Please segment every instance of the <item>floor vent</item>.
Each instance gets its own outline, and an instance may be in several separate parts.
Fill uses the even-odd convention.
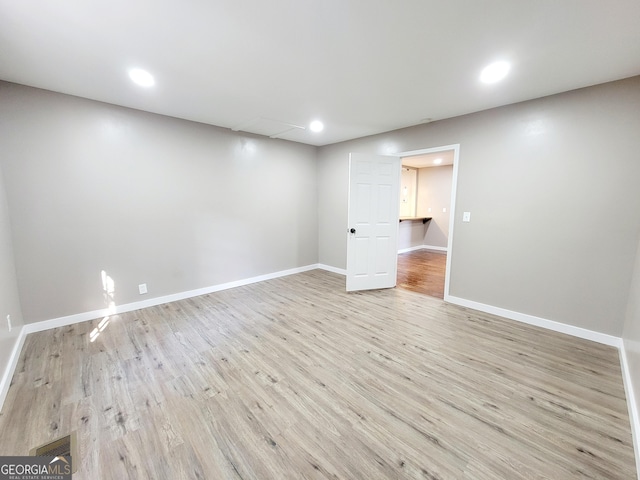
[[[35,448],[30,451],[30,456],[72,456],[72,473],[76,473],[80,458],[77,453],[77,448],[76,433],[75,431],[70,434],[59,438]]]

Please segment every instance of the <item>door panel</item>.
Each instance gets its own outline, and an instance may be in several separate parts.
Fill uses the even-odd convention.
[[[400,158],[353,153],[350,156],[348,234],[347,259],[347,291],[387,288],[396,286],[397,258],[397,243],[399,206]]]
[[[392,196],[392,189],[390,185],[378,185],[378,201],[377,224],[391,224],[393,216],[391,212],[391,207],[393,203]],[[396,217],[396,223],[398,220]]]

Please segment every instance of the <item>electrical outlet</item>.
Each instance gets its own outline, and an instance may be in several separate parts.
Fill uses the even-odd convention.
[[[442,213],[446,213],[447,210],[446,207],[443,207],[442,211],[444,212]]]
[[[148,293],[147,286],[147,284],[145,283],[141,284],[140,283],[138,287],[139,289],[139,294],[144,294]]]
[[[12,327],[10,314],[9,314],[6,316],[8,324],[8,328],[9,332],[12,330]]]

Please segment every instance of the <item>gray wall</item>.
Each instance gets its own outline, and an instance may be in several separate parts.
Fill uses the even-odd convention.
[[[424,243],[426,227],[421,221],[404,221],[399,223],[398,234],[398,250],[403,250],[415,247],[421,247]]]
[[[2,170],[0,167],[0,379],[4,373],[7,366],[16,341],[23,323],[14,263],[9,214],[7,206]],[[13,329],[9,333],[6,315],[11,315]],[[3,126],[0,122],[0,132],[4,132]]]
[[[232,132],[228,130],[7,83],[0,83],[0,155],[12,220],[15,261],[25,323],[105,308],[101,276],[103,269],[115,281],[115,301],[118,305],[317,263],[317,220],[316,147]],[[150,294],[140,297],[136,285],[147,282]]]
[[[623,339],[630,376],[636,404],[636,411],[640,413],[640,243],[639,241],[634,266],[634,271],[632,280],[623,333]],[[637,443],[640,439],[636,439]]]
[[[628,79],[442,121],[323,147],[318,151],[319,207],[319,262],[340,268],[346,267],[348,152],[368,152],[386,154],[460,143],[460,151],[450,290],[450,295],[621,337],[640,224],[640,196],[638,186],[640,175],[640,76]],[[461,223],[462,211],[471,211],[471,223]]]
[[[418,170],[418,197],[417,201],[418,211],[418,216],[432,217],[427,226],[423,241],[424,245],[447,248],[450,221],[451,195],[452,187],[453,165],[446,166],[422,168]],[[445,207],[447,212],[442,212]],[[431,207],[431,212],[427,211]]]

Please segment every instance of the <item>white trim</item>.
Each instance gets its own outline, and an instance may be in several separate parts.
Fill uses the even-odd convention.
[[[133,310],[137,309],[135,308],[127,309],[127,307],[135,304],[126,304],[116,307],[115,310],[104,309],[85,312],[57,318],[26,324],[24,327],[27,334],[34,333],[56,328],[62,327],[95,319],[106,316]]]
[[[397,253],[399,254],[406,253],[413,251],[420,250],[424,248],[424,245],[420,245],[416,246],[402,249],[399,249]]]
[[[1,412],[11,384],[11,381],[15,372],[26,336],[26,328],[23,326],[20,331],[10,357],[8,364],[0,381],[0,412]]]
[[[633,443],[634,445],[635,455],[637,474],[637,478],[640,479],[640,412],[638,412],[631,374],[628,363],[624,340],[622,340],[619,350],[620,360],[622,370],[623,382],[625,390],[627,403],[631,425]]]
[[[428,148],[416,150],[390,154],[392,156],[404,157],[420,155],[445,151],[454,150],[458,149],[460,145],[458,144],[447,145],[438,147]],[[455,164],[455,157],[454,162]]]
[[[422,248],[428,250],[445,252],[446,254],[448,251],[448,247],[435,246],[431,245],[423,245]]]
[[[409,252],[423,249],[433,251],[448,252],[448,251],[447,247],[434,246],[430,245],[417,245],[419,246],[410,247],[398,250],[398,254],[407,253]]]
[[[26,333],[32,333],[65,326],[106,316],[123,313],[185,299],[246,285],[290,275],[304,272],[322,267],[316,264],[306,266],[272,273],[217,285],[149,299],[143,301],[130,303],[116,306],[114,310],[104,309],[96,310],[38,322],[25,325]]]
[[[445,298],[449,296],[450,288],[450,280],[451,266],[453,251],[454,228],[456,215],[456,201],[459,164],[459,156],[460,144],[457,144],[453,146],[454,148],[454,160],[452,176],[450,211],[449,227],[447,249],[449,253],[446,260],[444,292]]]
[[[331,272],[342,275],[346,276],[346,269],[343,269],[323,264],[319,264],[318,263],[317,268]]]
[[[619,348],[622,343],[621,338],[606,334],[534,316],[501,308],[445,294],[444,301],[450,303],[510,319],[562,333],[604,344]]]

